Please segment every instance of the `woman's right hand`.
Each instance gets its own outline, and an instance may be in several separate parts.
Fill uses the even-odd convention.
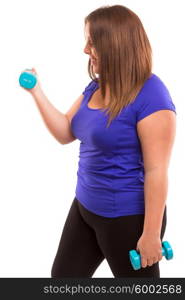
[[[25,88],[22,86],[21,87],[34,96],[34,94],[41,90],[41,86],[39,81],[38,79],[38,75],[35,68],[32,68],[31,70],[26,69],[22,72],[34,73],[32,74],[36,75],[37,80],[36,84],[33,88],[29,89]]]

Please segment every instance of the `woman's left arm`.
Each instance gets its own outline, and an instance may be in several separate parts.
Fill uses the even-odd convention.
[[[170,110],[160,110],[149,115],[137,123],[137,130],[141,145],[143,157],[145,175],[144,182],[145,212],[143,232],[144,239],[146,242],[146,238],[155,240],[155,236],[159,242],[160,237],[163,215],[166,202],[168,186],[168,168],[176,131],[176,116],[174,112]],[[147,259],[151,266],[153,256],[153,262],[157,260],[157,249],[152,250],[148,245],[148,249],[143,250],[143,257],[147,257],[143,259],[143,266],[147,264]],[[150,260],[147,252],[151,252]]]

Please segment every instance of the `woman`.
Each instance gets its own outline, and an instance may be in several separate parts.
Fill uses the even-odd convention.
[[[162,248],[161,243],[166,227],[166,203],[168,179],[168,169],[171,152],[175,137],[176,121],[176,110],[168,90],[160,78],[152,72],[151,46],[141,22],[137,15],[129,9],[121,5],[99,7],[85,18],[85,33],[86,43],[84,51],[89,57],[88,71],[91,81],[67,113],[63,114],[54,108],[48,100],[42,90],[39,83],[30,91],[34,98],[49,130],[63,145],[78,139],[80,140],[80,155],[77,179],[76,193],[67,217],[51,272],[51,276],[56,278],[69,277],[92,277],[95,271],[102,261],[106,259],[115,277],[160,277],[159,262],[162,258]],[[138,250],[141,256],[142,269],[134,270],[131,265],[128,251],[133,249]]]

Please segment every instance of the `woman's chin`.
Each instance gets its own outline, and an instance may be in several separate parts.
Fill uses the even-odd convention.
[[[93,71],[98,74],[98,67],[94,65],[93,66]]]

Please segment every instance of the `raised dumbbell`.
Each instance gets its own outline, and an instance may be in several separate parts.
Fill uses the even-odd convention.
[[[25,88],[30,89],[34,87],[36,85],[37,81],[36,75],[28,71],[29,72],[25,71],[23,72],[22,72],[19,78],[19,82],[21,86]],[[26,70],[30,70],[30,71],[32,70],[28,69]]]
[[[141,257],[139,253],[135,250],[130,250],[129,252],[129,256],[132,266],[135,269],[133,270],[137,270],[141,268]],[[173,258],[173,251],[171,246],[168,241],[163,241],[162,244],[162,256],[165,256],[166,259],[169,260]]]

